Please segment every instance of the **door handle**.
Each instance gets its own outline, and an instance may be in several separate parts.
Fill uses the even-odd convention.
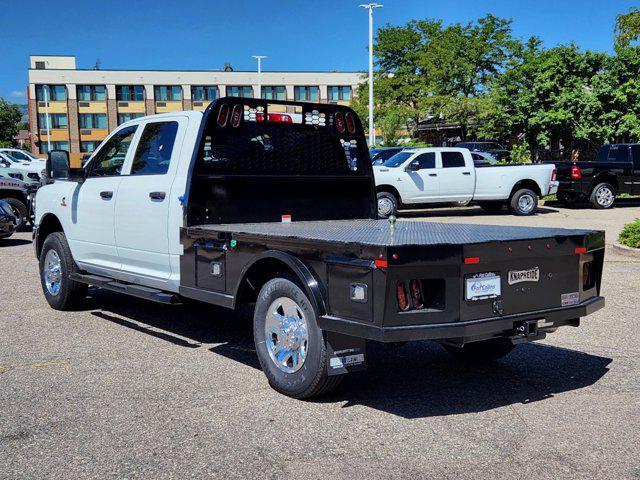
[[[152,200],[164,200],[166,196],[166,193],[164,192],[151,192],[150,191],[149,196]]]
[[[101,191],[100,194],[101,198],[106,199],[111,199],[113,196],[113,191]]]
[[[463,175],[467,175],[467,176],[471,174],[470,172],[462,172]]]
[[[428,175],[431,177],[435,177],[438,175],[434,173],[432,173]]]

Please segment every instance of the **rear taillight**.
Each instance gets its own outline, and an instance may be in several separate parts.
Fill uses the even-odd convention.
[[[582,271],[583,279],[583,291],[588,290],[593,287],[592,274],[593,266],[593,262],[585,262],[583,265],[583,273]]]
[[[557,170],[555,169],[553,169],[551,176],[551,180],[552,182],[556,180],[557,176]]]
[[[230,108],[228,104],[223,104],[220,108],[218,115],[217,121],[219,125],[219,126],[223,127],[226,126],[228,120]]]
[[[581,169],[576,165],[573,165],[571,168],[571,178],[574,179],[581,179],[582,177]]]
[[[396,293],[397,297],[398,305],[401,311],[407,311],[410,307],[409,296],[408,298],[406,286],[404,282],[397,282],[396,289]]]
[[[268,113],[267,116],[267,121],[271,122],[282,123],[293,123],[292,119],[289,115],[276,113]],[[264,121],[264,114],[258,113],[256,117],[256,121]]]
[[[424,308],[424,302],[423,298],[421,282],[418,280],[410,280],[410,287],[411,297],[414,308],[419,309]]]
[[[348,111],[345,115],[347,129],[350,134],[354,134],[356,129],[355,125],[355,121],[352,113]]]
[[[233,108],[231,118],[231,125],[234,127],[238,127],[240,124],[241,119],[243,114],[243,110],[241,106],[236,104]]]
[[[344,133],[345,131],[345,121],[342,112],[337,112],[335,115],[335,124],[337,129],[339,133]]]

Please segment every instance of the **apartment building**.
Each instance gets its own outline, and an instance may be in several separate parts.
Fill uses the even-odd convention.
[[[262,72],[259,79],[256,71],[210,70],[187,71],[147,70],[95,70],[77,69],[75,56],[47,56],[31,55],[28,76],[28,105],[31,149],[38,154],[45,154],[49,148],[68,150],[75,164],[82,155],[93,151],[110,130],[130,119],[151,114],[184,110],[203,110],[216,98],[224,96],[257,97],[269,99],[349,104],[359,83],[365,79],[359,72]]]

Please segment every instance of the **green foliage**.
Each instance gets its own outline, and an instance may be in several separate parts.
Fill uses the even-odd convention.
[[[433,145],[429,143],[425,142],[415,139],[411,139],[408,141],[400,144],[400,146],[407,147],[405,148],[414,147],[419,148],[428,147],[432,147]]]
[[[517,163],[521,164],[526,163],[531,163],[532,160],[530,146],[526,141],[520,142],[522,143],[512,145],[510,156],[512,160],[512,163]]]
[[[635,221],[626,225],[621,232],[618,239],[619,242],[624,245],[635,248],[640,248],[640,219],[636,219]]]
[[[616,19],[615,32],[615,47],[617,51],[629,46],[633,41],[637,41],[640,36],[640,11],[638,8],[632,7],[628,13],[618,15]]]
[[[0,142],[6,142],[11,146],[12,138],[17,134],[20,121],[22,117],[22,114],[18,105],[12,104],[1,98],[0,99]]]

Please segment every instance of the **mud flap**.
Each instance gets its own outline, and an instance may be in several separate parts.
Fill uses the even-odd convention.
[[[327,340],[327,348],[329,361],[327,365],[329,376],[339,375],[364,370],[366,369],[366,344],[365,339],[332,332],[325,332]]]

